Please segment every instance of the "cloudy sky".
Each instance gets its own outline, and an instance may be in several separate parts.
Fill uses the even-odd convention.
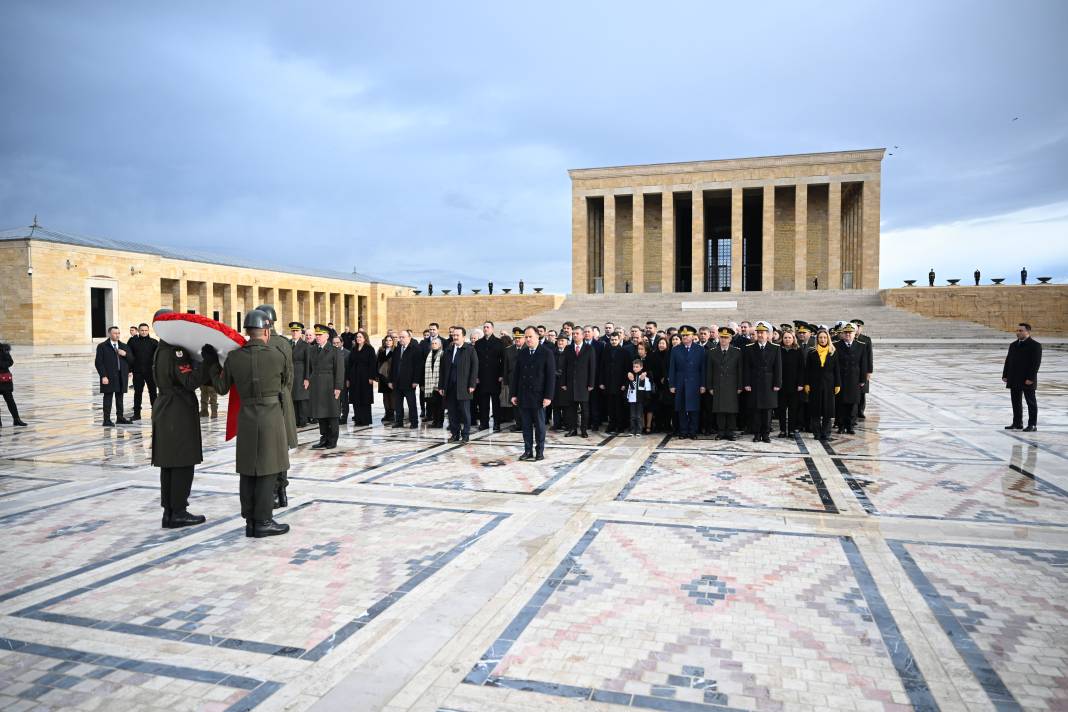
[[[1068,2],[1000,2],[588,2],[228,3],[54,2],[7,0],[0,5],[0,166],[0,228],[27,225],[34,215],[54,230],[218,251],[260,254],[272,261],[366,272],[410,283],[515,282],[566,292],[570,284],[570,212],[568,168],[898,146],[883,164],[882,283],[892,287],[935,266],[941,276],[1012,276],[1025,263],[1031,274],[1068,279],[1068,44]]]

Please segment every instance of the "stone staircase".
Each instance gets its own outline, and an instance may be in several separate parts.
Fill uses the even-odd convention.
[[[815,292],[674,293],[569,295],[558,309],[538,313],[514,323],[521,325],[541,324],[558,329],[563,320],[571,320],[577,323],[602,325],[608,321],[627,327],[633,324],[643,325],[648,318],[657,321],[661,328],[689,324],[697,327],[713,323],[724,325],[729,321],[764,319],[776,325],[798,319],[830,325],[839,320],[858,318],[865,322],[865,332],[878,341],[972,340],[1004,346],[1012,336],[974,322],[930,318],[883,304],[876,290],[828,290]],[[736,303],[726,308],[682,309],[683,302]],[[511,329],[513,323],[502,323],[497,326]]]

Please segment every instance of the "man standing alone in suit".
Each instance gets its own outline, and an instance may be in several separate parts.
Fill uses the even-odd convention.
[[[1040,343],[1031,338],[1031,324],[1021,322],[1016,329],[1017,340],[1010,344],[1004,366],[1002,380],[1010,390],[1013,415],[1013,421],[1005,430],[1023,429],[1026,433],[1037,431],[1037,374],[1041,364],[1042,348]],[[1022,399],[1026,399],[1028,412],[1028,423],[1025,429],[1022,425]]]
[[[95,367],[100,378],[100,389],[103,396],[103,427],[111,427],[115,424],[111,419],[112,400],[114,400],[118,424],[131,424],[123,415],[123,395],[126,391],[129,378],[129,370],[132,360],[125,344],[119,340],[120,329],[116,326],[111,326],[108,331],[108,339],[98,345],[96,350]]]
[[[555,359],[550,349],[540,347],[537,329],[528,326],[524,333],[524,343],[519,348],[511,383],[512,405],[518,408],[522,419],[524,451],[519,460],[543,460],[546,424],[545,409],[551,402],[555,387]]]

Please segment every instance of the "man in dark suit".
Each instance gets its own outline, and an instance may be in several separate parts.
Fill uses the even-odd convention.
[[[499,398],[501,389],[504,353],[504,347],[499,338],[494,335],[494,322],[486,321],[483,326],[483,337],[474,343],[474,347],[478,357],[479,371],[476,390],[479,418],[479,431],[490,428],[490,419],[492,410],[493,432],[500,432]]]
[[[778,394],[782,384],[782,372],[781,349],[777,344],[769,343],[769,336],[772,328],[769,322],[759,321],[755,327],[756,340],[743,348],[743,370],[744,392],[749,393],[754,435],[753,442],[770,443],[770,430],[771,412],[778,407]]]
[[[1016,330],[1017,340],[1010,344],[1004,365],[1002,380],[1010,390],[1013,414],[1013,422],[1005,430],[1022,429],[1022,406],[1021,399],[1027,399],[1028,423],[1025,432],[1033,432],[1037,430],[1037,374],[1041,363],[1042,345],[1031,337],[1031,325],[1027,323],[1019,323]]]
[[[678,331],[683,342],[670,351],[668,371],[669,390],[674,395],[675,409],[678,414],[679,430],[680,439],[696,439],[701,395],[705,392],[706,350],[694,343],[695,330],[692,326],[682,325]]]
[[[576,337],[565,353],[564,380],[563,388],[569,393],[570,402],[567,420],[569,430],[566,436],[571,437],[579,435],[584,438],[588,437],[588,429],[590,425],[590,406],[596,384],[596,368],[597,360],[595,347]],[[581,422],[579,417],[581,411]]]
[[[840,372],[841,383],[840,390],[836,396],[835,413],[839,434],[855,434],[855,425],[860,397],[869,372],[868,362],[869,356],[866,344],[856,340],[855,335],[856,326],[850,322],[841,326],[841,338],[835,348]]]
[[[126,391],[129,379],[129,371],[133,358],[126,345],[119,340],[120,330],[116,325],[108,329],[108,339],[98,345],[96,351],[95,364],[100,380],[100,389],[103,396],[103,427],[111,427],[115,424],[111,419],[112,400],[114,400],[118,424],[130,424],[132,421],[126,419],[123,414],[123,395]]]
[[[608,433],[623,433],[629,418],[623,414],[626,407],[625,392],[627,381],[626,375],[630,369],[631,360],[620,344],[620,335],[614,332],[609,338],[609,344],[603,348],[597,368],[598,388],[602,393],[605,412],[605,418],[608,422]]]
[[[478,370],[478,358],[472,346],[466,342],[466,329],[461,326],[455,326],[450,329],[452,340],[447,347],[442,361],[438,386],[439,394],[444,397],[449,419],[450,437],[449,442],[468,442],[470,433],[471,419],[470,405],[476,387]]]
[[[401,330],[398,335],[398,345],[392,355],[389,386],[393,392],[395,414],[394,427],[403,427],[405,402],[408,406],[410,429],[418,429],[417,389],[421,380],[425,356],[419,346],[413,342],[410,330]]]
[[[860,391],[857,412],[857,419],[865,419],[866,395],[870,387],[870,377],[874,369],[873,364],[873,345],[870,337],[862,333],[864,325],[864,321],[860,319],[854,319],[850,322],[854,324],[855,330],[855,341],[863,344],[867,351],[867,372],[864,376],[864,384]]]
[[[132,358],[132,367],[134,394],[133,416],[131,420],[136,421],[141,419],[142,392],[147,387],[149,398],[151,406],[155,404],[157,393],[156,383],[153,372],[153,362],[158,342],[150,336],[150,329],[148,323],[141,323],[138,327],[138,335],[129,340],[128,345]]]
[[[534,327],[528,327],[524,333],[524,344],[519,347],[511,384],[512,404],[519,409],[523,425],[524,451],[519,460],[544,460],[544,444],[546,427],[545,409],[551,402],[555,387],[555,360],[551,349],[540,346],[538,332]]]

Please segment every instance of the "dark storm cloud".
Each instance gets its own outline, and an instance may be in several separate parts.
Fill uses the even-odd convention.
[[[276,260],[315,267],[343,264],[410,282],[495,279],[566,291],[570,283],[570,210],[568,168],[886,146],[882,221],[892,234],[1068,201],[1068,101],[1060,74],[1068,59],[1062,36],[1068,6],[1053,1],[1012,3],[763,4],[749,9],[718,3],[412,3],[378,7],[342,3],[181,5],[8,2],[0,6],[6,37],[0,48],[0,225],[25,225],[35,212],[52,228],[119,238],[236,252],[260,251]]]

